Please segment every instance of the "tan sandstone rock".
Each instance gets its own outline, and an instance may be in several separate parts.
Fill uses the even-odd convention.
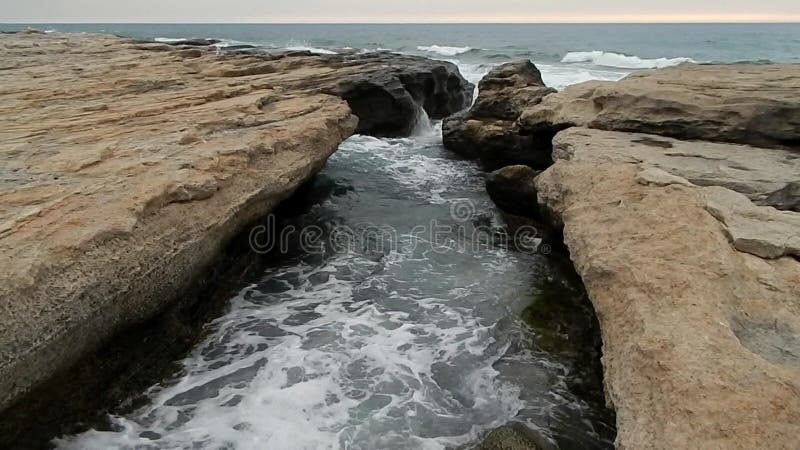
[[[421,102],[435,115],[449,114],[467,105],[472,87],[460,77],[452,64],[400,56],[322,57],[306,53],[266,54],[219,54],[203,42],[181,46],[134,42],[109,36],[18,33],[0,36],[4,67],[0,74],[0,272],[0,409],[119,332],[155,316],[210,266],[233,236],[272,209],[321,168],[330,154],[356,129],[358,122],[343,96],[358,114],[373,108],[371,96],[395,98],[396,109],[382,109],[383,116],[371,115],[367,131],[394,132],[410,126]]]
[[[550,141],[552,135],[536,136],[522,134],[516,122],[522,112],[556,91],[546,86],[537,67],[528,60],[499,65],[490,71],[480,82],[478,98],[470,110],[446,118],[443,124],[443,143],[448,149],[471,158],[478,158],[490,166],[502,166],[508,164],[525,164],[535,167],[545,168],[552,162],[550,155]]]
[[[693,65],[689,64],[666,69],[637,72],[618,82],[593,81],[569,87],[562,92],[545,97],[542,102],[525,109],[519,120],[518,127],[528,134],[552,133],[570,126],[582,126],[599,129],[650,133],[678,138],[740,143],[767,147],[800,146],[800,65]]]
[[[694,162],[708,151],[707,157],[722,149],[699,142],[679,142],[652,137],[671,146],[641,142],[642,135],[576,129],[563,132],[556,137],[556,163],[535,180],[540,202],[563,222],[564,239],[598,316],[602,332],[606,394],[617,413],[617,447],[623,449],[711,449],[796,448],[800,429],[800,261],[791,257],[762,258],[734,248],[741,220],[747,220],[746,230],[760,236],[775,236],[764,213],[777,210],[752,204],[749,198],[726,188],[693,186],[684,180],[697,176],[698,164],[686,163],[687,178],[669,158],[688,158]],[[773,157],[772,150],[748,147],[755,161]],[[749,195],[759,198],[765,189],[757,176]],[[717,180],[719,174],[712,169],[706,181]],[[678,148],[680,155],[667,155]]]
[[[700,186],[720,186],[742,193],[757,204],[774,206],[770,197],[800,179],[800,153],[791,150],[767,149],[750,146],[699,141],[685,141],[646,134],[605,131],[576,127],[561,132],[553,139],[553,155],[556,160],[579,159],[585,161],[625,161],[635,163],[643,162]]]

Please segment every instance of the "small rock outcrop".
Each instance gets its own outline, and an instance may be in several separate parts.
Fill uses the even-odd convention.
[[[437,61],[415,56],[403,56],[386,53],[348,56],[348,64],[369,64],[384,65],[383,70],[367,72],[344,80],[337,85],[333,92],[347,101],[350,107],[359,118],[357,133],[384,136],[399,136],[408,134],[415,123],[422,107],[430,119],[439,120],[454,114],[468,107],[473,99],[474,86],[463,78],[454,64],[443,61]]]
[[[445,120],[443,124],[443,138],[445,147],[462,155],[472,158],[479,158],[490,166],[500,167],[509,164],[524,164],[533,167],[543,168],[551,164],[550,151],[551,136],[525,134],[517,125],[517,119],[524,110],[542,101],[544,97],[557,91],[545,86],[540,72],[530,60],[500,65],[491,71],[479,84],[479,95],[471,110],[462,112]]]
[[[497,428],[489,433],[479,445],[470,448],[470,450],[552,450],[557,448],[547,440],[523,424],[518,422],[514,422]]]
[[[313,55],[306,52],[221,52],[208,41],[184,41],[169,45],[128,40],[105,35],[20,33],[0,35],[4,69],[0,73],[0,267],[0,411],[44,380],[71,365],[115,335],[155,317],[212,265],[235,235],[272,210],[322,167],[341,142],[358,130],[378,134],[401,133],[413,126],[420,108],[438,118],[468,106],[472,88],[449,63],[383,53],[363,56]]]
[[[504,167],[493,172],[487,177],[486,188],[489,195],[493,202],[506,212],[524,217],[539,217],[539,207],[534,182],[539,172],[534,170],[527,166],[516,165]]]
[[[579,126],[599,129],[656,134],[686,140],[702,140],[746,144],[764,147],[800,147],[800,65],[758,65],[738,64],[734,65],[684,65],[666,69],[639,72],[617,82],[594,81],[572,86],[525,110],[518,123],[523,134],[532,134],[543,138],[565,128]]]

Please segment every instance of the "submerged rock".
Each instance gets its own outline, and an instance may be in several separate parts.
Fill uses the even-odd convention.
[[[550,151],[550,140],[552,136],[536,136],[522,132],[516,123],[517,119],[526,108],[539,103],[546,96],[557,91],[546,87],[536,66],[528,60],[500,65],[494,69],[479,83],[479,95],[474,106],[470,110],[446,119],[443,124],[443,139],[445,147],[464,156],[481,159],[490,166],[500,166],[510,164],[523,164],[535,167],[544,168],[551,164]]]
[[[479,445],[471,448],[470,450],[552,450],[556,448],[546,439],[523,424],[515,422],[497,428],[488,434]]]
[[[114,336],[155,317],[211,267],[233,237],[269,212],[319,170],[341,142],[357,130],[376,133],[401,132],[412,127],[421,106],[433,117],[441,117],[467,106],[472,86],[459,76],[453,64],[390,54],[362,57],[220,52],[208,41],[172,46],[131,41],[106,35],[44,34],[17,33],[0,36],[8,69],[3,72],[0,154],[3,168],[0,177],[0,315],[0,411],[56,373],[67,368]],[[376,102],[387,119],[377,119],[372,112]],[[369,92],[347,89],[369,83]]]
[[[563,92],[547,97],[540,103],[527,108],[521,116],[518,125],[523,135],[531,134],[544,137],[571,126],[655,134],[683,139],[738,143],[766,147],[800,147],[800,65],[737,65],[683,65],[672,68],[635,73],[618,82],[594,81],[568,87]]]

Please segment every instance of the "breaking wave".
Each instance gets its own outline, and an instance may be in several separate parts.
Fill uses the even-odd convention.
[[[640,69],[661,68],[679,65],[685,63],[696,63],[693,59],[686,57],[648,59],[610,52],[598,51],[589,51],[587,52],[569,52],[561,60],[562,63],[591,63],[600,66],[630,69]]]
[[[469,52],[473,49],[470,47],[455,47],[447,46],[431,45],[429,46],[418,46],[417,48],[418,50],[430,53],[434,53],[445,56],[454,56]]]
[[[309,51],[313,53],[330,55],[337,54],[337,52],[331,50],[319,48],[303,45],[293,45],[284,48],[287,50],[296,51]]]

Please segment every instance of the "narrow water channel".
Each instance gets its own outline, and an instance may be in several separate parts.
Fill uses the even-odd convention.
[[[598,362],[596,323],[582,289],[565,257],[504,240],[504,222],[484,192],[485,175],[474,163],[457,159],[441,146],[440,130],[434,127],[408,139],[379,139],[357,135],[346,141],[306,192],[311,204],[303,211],[253,234],[253,242],[261,251],[271,247],[275,262],[233,296],[225,314],[208,324],[208,334],[181,363],[182,372],[146,392],[149,404],[127,415],[112,418],[114,431],[91,431],[56,441],[62,448],[363,449],[451,448],[473,443],[489,430],[513,420],[523,421],[562,448],[613,448],[613,413],[604,407]]]

